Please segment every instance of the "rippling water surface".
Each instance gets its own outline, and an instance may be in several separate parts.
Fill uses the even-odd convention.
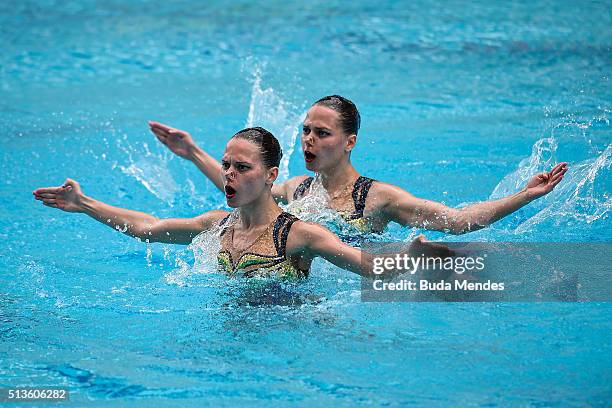
[[[190,216],[224,206],[223,197],[189,164],[166,153],[148,131],[147,120],[159,120],[187,130],[210,152],[219,157],[229,136],[247,124],[267,126],[281,139],[285,153],[281,179],[305,172],[296,138],[305,109],[323,94],[340,93],[357,102],[364,121],[353,159],[360,173],[397,184],[415,194],[456,206],[513,193],[533,174],[561,161],[570,162],[570,172],[556,191],[487,229],[460,238],[429,234],[433,239],[493,241],[610,242],[612,93],[610,85],[612,19],[607,2],[473,2],[351,3],[221,2],[210,4],[182,1],[20,1],[0,4],[1,173],[0,222],[0,385],[67,386],[78,403],[128,402],[145,406],[173,402],[178,405],[267,403],[336,404],[539,406],[605,405],[611,396],[610,307],[607,303],[482,304],[362,303],[356,276],[318,260],[306,284],[245,281],[210,273],[208,254],[192,249],[135,242],[81,215],[71,215],[43,207],[30,196],[35,187],[60,184],[67,176],[79,180],[86,193],[107,202],[164,216]],[[386,237],[396,240],[414,236],[418,231],[392,227]]]

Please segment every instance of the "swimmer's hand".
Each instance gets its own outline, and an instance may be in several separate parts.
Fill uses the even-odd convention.
[[[167,126],[158,122],[150,121],[149,123],[150,129],[155,135],[159,141],[169,148],[172,152],[181,157],[192,162],[209,180],[211,180],[220,191],[224,191],[221,163],[199,147],[195,142],[189,133],[184,131]]]
[[[188,160],[192,160],[193,154],[197,146],[189,133],[154,121],[149,121],[150,130],[157,138],[160,142],[169,148],[172,152],[181,157]]]
[[[79,183],[71,179],[66,179],[63,185],[58,187],[53,187],[39,188],[33,191],[33,194],[36,200],[42,201],[44,205],[51,207],[60,209],[67,212],[83,212],[84,210],[82,204],[84,196],[81,190]]]
[[[451,257],[455,255],[454,251],[442,244],[426,240],[424,235],[422,234],[414,239],[411,243],[408,249],[408,255],[415,257],[423,256],[426,258],[438,258],[436,257],[444,258]]]
[[[409,255],[416,258],[438,258],[445,259],[458,256],[457,253],[448,247],[442,244],[426,240],[424,235],[421,234],[412,241],[408,250]],[[443,269],[420,269],[418,272],[419,276],[433,282],[437,282],[441,280],[446,280],[452,275],[452,271],[448,271]]]
[[[526,185],[525,190],[527,192],[527,196],[530,201],[541,197],[551,192],[562,179],[568,168],[566,161],[558,164],[549,172],[540,173],[532,178]]]

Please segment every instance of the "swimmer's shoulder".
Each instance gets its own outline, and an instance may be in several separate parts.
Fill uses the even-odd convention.
[[[204,213],[197,217],[196,218],[201,222],[203,230],[207,230],[212,228],[217,225],[226,217],[231,213],[223,210],[212,210]]]
[[[285,255],[295,267],[303,271],[309,270],[313,257],[311,253],[312,243],[316,239],[317,231],[324,228],[318,224],[317,224],[296,219],[291,225],[285,245]]]
[[[329,237],[338,238],[323,226],[317,223],[305,221],[297,219],[293,224],[287,238],[287,252],[292,253],[299,252],[311,247],[313,243],[320,243]]]
[[[281,202],[285,203],[293,201],[293,196],[295,191],[300,184],[305,180],[311,176],[304,175],[299,175],[291,178],[284,182],[279,184],[275,184],[272,191],[273,195],[278,202],[280,198]]]
[[[395,185],[388,183],[375,180],[372,184],[369,191],[366,206],[369,207],[373,210],[379,210],[385,208],[390,204],[404,197],[411,196],[407,191]]]
[[[307,175],[299,175],[301,176],[296,176],[288,180],[284,183],[287,187],[287,192],[291,195],[293,195],[293,193],[300,184],[305,180],[311,177]]]

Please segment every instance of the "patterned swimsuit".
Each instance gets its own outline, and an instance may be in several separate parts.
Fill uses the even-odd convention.
[[[371,227],[365,217],[364,219],[364,211],[367,197],[372,184],[375,180],[360,175],[355,182],[353,187],[352,196],[355,210],[352,213],[348,211],[338,211],[338,212],[346,222],[356,227],[361,231],[366,232],[370,231]],[[309,177],[300,183],[294,192],[293,199],[296,200],[306,195],[314,179],[313,177]]]
[[[268,229],[259,237],[234,260],[231,253],[228,249],[233,247],[233,225],[226,225],[230,215],[226,216],[219,224],[222,228],[220,235],[221,249],[217,257],[219,269],[224,271],[231,275],[243,270],[245,277],[264,277],[277,276],[285,278],[304,278],[308,276],[308,270],[302,270],[292,265],[286,257],[286,244],[288,235],[293,224],[298,218],[286,212],[282,212]],[[274,249],[270,255],[272,241],[274,245]]]

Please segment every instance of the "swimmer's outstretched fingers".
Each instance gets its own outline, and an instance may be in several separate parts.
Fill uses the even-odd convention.
[[[423,255],[427,257],[435,257],[446,258],[450,257],[455,256],[455,252],[448,247],[442,244],[426,240],[424,235],[420,234],[416,239],[412,241],[409,248],[409,252],[414,253],[418,255]]]
[[[81,194],[81,190],[79,184],[75,181],[67,178],[63,185],[58,187],[51,187],[39,188],[33,191],[33,194],[36,200],[42,201],[44,205],[70,212],[78,212],[80,208],[79,198]]]
[[[562,180],[568,169],[567,162],[562,162],[553,167],[551,171],[538,174],[531,179],[526,186],[526,190],[528,193],[531,200],[538,198],[551,192],[555,187]]]
[[[200,148],[195,142],[189,133],[169,126],[156,121],[149,121],[149,126],[151,131],[162,144],[175,154],[182,158],[193,162],[215,185],[220,191],[224,192],[223,179],[221,176],[221,165],[218,159],[214,158]]]
[[[149,126],[151,131],[161,143],[167,146],[172,152],[185,159],[191,160],[196,146],[190,134],[186,132],[155,121],[149,121]]]

